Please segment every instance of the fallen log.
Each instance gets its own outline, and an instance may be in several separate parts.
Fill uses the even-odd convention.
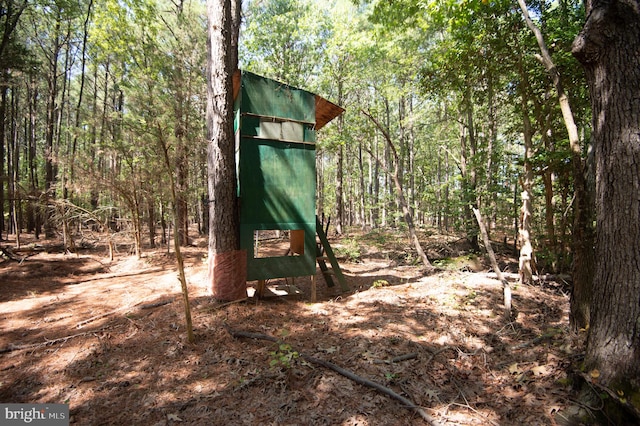
[[[21,263],[27,256],[22,257],[17,255],[13,249],[9,247],[5,246],[0,246],[0,252],[7,258],[14,261]]]
[[[359,376],[352,372],[327,361],[299,352],[301,357],[306,361],[332,370],[364,386],[370,387],[402,403],[405,407],[410,409],[420,415],[428,424],[436,426],[441,425],[434,417],[428,414],[420,407],[408,399],[400,395],[391,389],[380,384]],[[234,330],[225,325],[226,330],[235,338],[241,338],[241,337],[254,339],[265,340],[280,344],[284,343],[275,337],[259,333],[247,332],[246,331]]]
[[[562,282],[571,283],[572,279],[571,275],[565,274],[541,274],[537,275],[533,275],[534,282]],[[519,280],[520,278],[519,274],[515,273],[502,272],[502,276],[508,280],[515,281]],[[482,274],[489,278],[496,279],[498,278],[495,272],[477,272],[473,274]]]

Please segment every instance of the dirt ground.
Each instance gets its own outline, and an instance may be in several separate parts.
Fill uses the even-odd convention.
[[[318,303],[309,303],[310,278],[297,278],[294,283],[300,294],[223,305],[211,298],[206,281],[206,243],[184,249],[196,343],[187,344],[183,304],[173,256],[164,249],[146,250],[141,260],[122,252],[111,263],[104,248],[81,250],[76,254],[35,252],[21,262],[0,257],[0,402],[69,403],[72,425],[419,425],[428,423],[400,402],[322,366],[304,361],[303,354],[330,362],[392,390],[417,404],[436,422],[443,425],[545,425],[563,423],[567,414],[587,407],[575,407],[568,366],[582,354],[583,339],[568,332],[568,288],[565,283],[539,281],[535,286],[513,286],[513,322],[502,317],[502,286],[490,275],[483,259],[456,249],[458,238],[441,236],[425,241],[430,256],[441,269],[428,275],[408,252],[408,244],[402,236],[353,234],[331,244],[344,256],[340,263],[352,291],[342,294],[338,285],[330,289],[318,272]],[[285,343],[280,345],[264,340],[232,337],[227,328],[276,337]],[[515,273],[514,259],[502,256],[501,266]],[[292,283],[280,280],[268,283],[271,290]]]

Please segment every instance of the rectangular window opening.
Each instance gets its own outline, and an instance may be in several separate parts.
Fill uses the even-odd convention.
[[[260,138],[275,140],[281,140],[297,142],[304,142],[304,126],[300,123],[269,118],[262,118],[260,121],[259,135],[257,136]]]
[[[304,229],[298,229],[294,230],[254,230],[254,258],[270,258],[290,256],[304,256],[304,250],[305,233]]]

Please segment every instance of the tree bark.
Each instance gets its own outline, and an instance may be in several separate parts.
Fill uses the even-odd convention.
[[[605,1],[595,0],[587,3],[587,21],[573,44],[573,53],[585,68],[591,97],[593,128],[592,138],[595,150],[596,196],[596,223],[597,227],[595,269],[588,341],[585,362],[589,370],[599,370],[601,383],[629,395],[629,387],[635,388],[636,396],[640,386],[640,267],[640,111],[640,2],[636,0]]]
[[[246,277],[246,261],[244,271],[234,263],[241,258],[235,255],[239,250],[239,217],[237,200],[234,132],[233,123],[233,96],[232,77],[237,67],[237,63],[231,63],[234,58],[233,49],[239,25],[233,21],[232,7],[240,8],[239,0],[207,0],[208,28],[208,47],[209,51],[207,75],[207,129],[208,151],[207,155],[208,173],[209,213],[209,279],[214,297],[222,300],[246,297],[245,281],[242,272]],[[237,2],[233,7],[232,2]]]

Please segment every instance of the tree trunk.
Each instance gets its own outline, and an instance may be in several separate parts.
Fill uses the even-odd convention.
[[[374,165],[372,187],[373,185],[372,191],[373,197],[372,206],[375,206],[372,208],[371,227],[377,227],[380,222],[380,218],[381,214],[380,209],[380,161],[373,161]],[[373,146],[372,152],[374,152],[374,159],[378,159],[378,139],[376,134],[372,142]]]
[[[156,220],[155,205],[154,195],[151,189],[150,191],[150,195],[147,196],[147,219],[149,238],[149,244],[150,248],[156,248],[156,229],[155,224]]]
[[[190,244],[188,229],[189,226],[187,192],[188,188],[188,157],[186,141],[180,130],[176,130],[175,168],[176,180],[176,212],[177,216],[175,222],[175,232],[179,235],[177,236],[180,246],[186,246]],[[178,128],[182,128],[181,118],[179,115],[176,117]]]
[[[415,217],[416,194],[415,181],[415,166],[416,144],[416,133],[414,125],[413,97],[409,97],[409,112],[411,116],[410,122],[408,147],[409,153],[409,162],[408,166],[409,170],[409,195],[410,211],[412,216]]]
[[[9,139],[11,150],[9,168],[9,176],[11,207],[11,223],[15,237],[16,248],[21,246],[20,236],[21,230],[20,209],[21,199],[18,189],[20,178],[19,174],[20,168],[19,160],[20,152],[18,132],[18,128],[17,124],[20,119],[18,102],[20,97],[15,89],[12,92],[11,111],[10,140]]]
[[[75,115],[75,126],[76,132],[73,137],[71,151],[69,179],[69,183],[72,187],[75,179],[75,161],[77,149],[78,132],[81,130],[81,115],[86,76],[86,65],[87,57],[86,52],[89,33],[89,24],[92,12],[93,0],[89,0],[87,7],[87,12],[83,28],[83,37],[81,53],[80,84]]]
[[[487,218],[486,225],[488,234],[491,233],[492,228],[496,226],[497,204],[498,191],[493,190],[496,186],[496,178],[499,174],[496,171],[496,163],[494,160],[498,137],[498,115],[497,110],[494,77],[494,73],[489,73],[487,77],[488,95],[488,124],[486,158],[486,172],[487,178],[483,187],[486,191],[488,200],[484,205],[486,210],[493,213]]]
[[[510,284],[508,282],[503,276],[498,264],[496,257],[491,244],[487,230],[479,210],[472,207],[472,210],[476,218],[485,247],[493,269],[503,286],[503,295],[504,315],[506,320],[510,322],[511,314],[512,301]]]
[[[174,232],[174,247],[180,282],[183,299],[183,304],[185,316],[185,322],[187,333],[187,339],[189,343],[195,343],[195,336],[193,332],[192,318],[191,313],[188,289],[185,272],[184,261],[181,251],[178,232]],[[174,213],[174,226],[177,226],[178,215],[177,211],[178,207],[178,200],[176,188],[176,182],[174,178],[172,166],[169,156],[167,141],[160,130],[158,139],[164,155],[165,164],[169,179],[171,196]]]
[[[208,0],[207,5],[208,27],[208,54],[207,84],[208,190],[210,203],[209,242],[209,278],[214,297],[221,300],[232,300],[246,297],[246,253],[240,251],[239,232],[239,220],[236,183],[235,144],[233,121],[233,98],[232,77],[237,67],[237,63],[233,63],[233,49],[236,43],[238,25],[232,13],[232,2],[237,2],[233,7],[240,8],[239,0]]]
[[[6,137],[5,133],[6,99],[8,87],[5,82],[8,82],[8,70],[11,66],[14,59],[10,51],[12,39],[12,34],[15,30],[21,15],[29,3],[25,0],[20,2],[10,2],[6,5],[3,1],[2,14],[2,19],[3,23],[2,34],[0,38],[0,57],[4,65],[0,72],[0,78],[2,82],[2,86],[0,89],[2,100],[0,115],[0,216],[0,241],[2,241],[5,228],[4,220],[5,210],[5,184],[8,180],[5,174]]]
[[[5,84],[0,87],[0,168],[0,241],[3,241],[3,233],[5,230],[4,215],[5,217],[5,184],[8,180],[5,175],[6,138],[5,123],[4,117],[6,116],[7,106],[7,96],[8,88]],[[8,76],[4,71],[2,74],[3,81]]]
[[[36,116],[38,97],[38,93],[36,79],[36,75],[30,75],[27,89],[29,106],[28,109],[28,149],[29,191],[30,199],[27,207],[28,209],[27,232],[34,232],[35,238],[38,239],[41,232],[40,206],[37,199],[39,194],[38,187],[36,156],[37,151]]]
[[[344,144],[340,142],[338,149],[338,155],[336,169],[337,178],[336,179],[336,216],[334,221],[336,234],[341,235],[343,232],[343,228],[345,220],[344,195]],[[344,129],[344,115],[340,115],[338,118],[338,134],[342,136]],[[338,105],[342,104],[342,82],[338,81]]]
[[[632,386],[637,396],[640,388],[640,267],[640,120],[640,2],[636,0],[604,1],[593,0],[587,3],[587,20],[583,29],[574,42],[573,53],[585,67],[591,98],[593,125],[592,138],[595,150],[596,174],[596,221],[597,227],[595,269],[588,341],[585,362],[588,370],[599,370],[601,383],[632,397],[629,391]]]
[[[533,155],[533,130],[529,115],[528,89],[527,78],[520,60],[518,66],[521,79],[520,89],[523,126],[524,145],[523,174],[521,181],[522,190],[521,197],[522,204],[520,212],[520,226],[518,230],[518,242],[520,247],[519,266],[520,283],[527,285],[531,284],[533,280],[533,247],[531,241],[531,227],[533,212],[532,196],[533,178],[533,167],[531,163],[531,159]]]
[[[341,143],[338,148],[337,156],[336,173],[336,214],[334,224],[336,234],[340,235],[343,233],[344,211],[344,147]]]
[[[560,74],[551,57],[540,29],[531,20],[524,0],[517,0],[527,24],[535,36],[542,54],[540,60],[545,67],[553,82],[557,92],[560,107],[568,134],[572,157],[571,156],[575,192],[573,234],[573,251],[574,261],[572,270],[573,276],[573,287],[570,318],[573,328],[582,328],[588,326],[589,310],[591,299],[594,260],[593,245],[593,233],[591,229],[591,209],[588,202],[586,180],[584,174],[584,167],[581,155],[580,141],[568,97],[564,90]]]
[[[358,143],[358,165],[359,169],[358,173],[359,183],[359,193],[358,210],[359,214],[358,219],[361,229],[366,229],[366,194],[364,173],[365,173],[364,165],[363,160],[363,142],[361,138],[359,138]]]
[[[473,118],[473,105],[470,90],[465,93],[463,104],[464,111],[460,111],[466,120],[462,120],[460,136],[461,151],[460,160],[460,168],[462,180],[461,184],[462,188],[463,196],[464,225],[467,239],[470,244],[473,251],[479,252],[478,231],[478,227],[472,209],[474,207],[479,207],[477,201],[477,175],[476,166],[473,164],[476,153],[475,128]]]
[[[55,28],[53,33],[51,50],[49,60],[49,73],[47,77],[48,93],[46,111],[45,138],[45,190],[48,197],[55,198],[55,185],[57,170],[55,158],[56,154],[56,147],[54,143],[56,138],[56,127],[58,110],[57,106],[58,86],[58,61],[61,49],[60,37],[61,21],[61,11],[58,7]],[[47,208],[45,214],[45,232],[48,239],[54,237],[54,227],[51,209]]]
[[[449,197],[450,193],[449,170],[449,153],[445,151],[444,166],[444,188],[442,201],[444,206],[444,216],[442,225],[445,231],[449,231],[450,225],[450,204]]]
[[[411,213],[404,194],[402,183],[399,178],[399,160],[397,151],[388,132],[373,116],[366,112],[362,111],[376,126],[382,133],[388,145],[390,153],[393,157],[395,166],[393,172],[387,172],[394,183],[395,189],[395,195],[402,210],[403,216],[409,231],[411,241],[417,253],[427,270],[433,270],[433,266],[430,262],[419,241]]]

